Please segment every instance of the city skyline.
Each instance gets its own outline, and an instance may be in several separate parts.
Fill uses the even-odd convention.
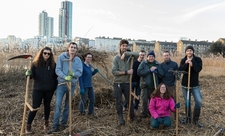
[[[225,2],[221,0],[209,1],[211,0],[199,0],[183,1],[175,0],[171,3],[165,0],[159,1],[146,0],[134,1],[126,0],[116,1],[118,0],[110,1],[98,0],[92,1],[88,1],[75,0],[77,1],[71,0],[73,4],[73,20],[72,37],[81,37],[93,39],[100,36],[111,37],[117,37],[135,39],[140,39],[164,41],[178,41],[181,37],[193,40],[206,40],[213,41],[224,37],[225,28],[223,26],[225,19],[221,16],[224,11]],[[9,35],[14,35],[23,39],[30,38],[38,35],[38,14],[43,10],[47,12],[49,16],[54,18],[54,36],[58,36],[58,29],[59,11],[62,0],[46,0],[34,1],[23,0],[19,1],[5,1],[0,7],[0,15],[3,19],[0,28],[1,31],[0,38],[5,38]]]

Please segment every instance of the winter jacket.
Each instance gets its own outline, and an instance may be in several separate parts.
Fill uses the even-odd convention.
[[[154,84],[153,74],[150,70],[150,67],[147,60],[143,60],[145,61],[142,61],[138,68],[137,73],[141,78],[140,81],[140,86],[143,90],[143,88],[154,89],[154,87],[151,87],[151,84],[155,85]],[[154,63],[156,63],[153,65],[157,67],[157,73],[155,73],[156,86],[158,86],[159,82],[158,76],[159,77],[161,77],[162,73],[163,73],[159,66],[159,64],[155,59]]]
[[[191,61],[193,65],[192,65],[191,69],[190,82],[190,87],[194,87],[199,86],[199,73],[202,69],[202,62],[201,58],[194,55],[193,56],[193,57]],[[186,56],[181,60],[179,70],[184,71],[188,72],[187,73],[187,74],[183,74],[182,83],[181,82],[182,86],[187,87],[188,85],[188,73],[189,64],[185,64],[186,59],[187,61],[187,56]]]
[[[173,98],[171,97],[167,100],[168,99],[164,99],[160,97],[154,97],[150,99],[149,110],[149,111],[154,119],[158,118],[159,117],[166,117],[166,116],[170,117],[170,112],[174,112],[175,110],[175,103]]]
[[[130,55],[131,55],[137,58],[139,54],[136,52],[125,52],[125,56],[124,60],[121,60],[121,54],[117,54],[113,59],[112,69],[112,73],[114,76],[114,83],[129,83],[130,79],[129,81],[130,75],[119,75],[119,72],[122,71],[127,71],[131,69],[130,64],[132,59],[130,58],[129,60]]]
[[[33,88],[34,91],[55,91],[55,90],[57,86],[57,76],[55,72],[55,68],[50,68],[50,66],[42,65],[37,67],[36,68],[34,64],[32,64],[31,71],[32,71],[32,75],[29,77],[32,79],[34,79],[34,83]]]
[[[67,75],[68,77],[68,70],[70,70],[69,65],[70,60],[69,62],[70,57],[68,53],[69,52],[65,52],[61,53],[58,57],[56,65],[56,69],[55,71],[58,76],[58,81],[59,85],[61,83],[68,82],[64,79]],[[72,83],[75,84],[77,82],[83,71],[83,67],[81,59],[77,56],[76,55],[74,59],[73,57],[72,64],[72,72],[74,73],[74,77],[72,79]]]
[[[83,74],[79,77],[79,81],[80,89],[83,90],[84,90],[84,88],[88,87],[92,87],[92,76],[96,74],[97,72],[92,71],[91,66],[92,65],[87,66],[83,61]]]
[[[172,71],[173,71],[178,70],[178,64],[175,62],[171,60],[167,61],[169,62],[163,62],[159,65],[162,70],[163,70],[163,74],[161,80],[161,82],[165,83],[167,86],[174,86],[176,82],[176,80],[175,75],[174,75]],[[171,71],[169,70],[173,70]]]

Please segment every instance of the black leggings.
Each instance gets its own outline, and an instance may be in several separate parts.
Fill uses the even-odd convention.
[[[32,97],[33,99],[32,98],[33,105],[31,106],[35,109],[39,107],[40,107],[41,103],[42,103],[42,99],[43,99],[44,109],[44,116],[45,120],[48,120],[49,119],[50,109],[50,105],[52,97],[54,93],[54,91],[33,91]],[[28,117],[28,119],[27,124],[31,124],[36,115],[37,111],[30,111]]]

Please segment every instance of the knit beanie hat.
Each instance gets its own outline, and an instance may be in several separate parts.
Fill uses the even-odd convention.
[[[185,52],[189,49],[191,49],[194,53],[194,49],[193,46],[190,45],[185,48]]]
[[[155,55],[154,51],[152,51],[148,53],[147,58],[150,54],[151,55],[155,57]]]

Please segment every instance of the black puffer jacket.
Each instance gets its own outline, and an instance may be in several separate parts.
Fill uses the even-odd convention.
[[[35,67],[35,66],[33,63],[31,68],[32,74],[30,78],[33,79],[34,79],[34,83],[33,88],[34,91],[55,91],[56,88],[58,83],[57,80],[57,76],[55,72],[55,68],[50,68],[50,66],[43,65],[41,66]]]

